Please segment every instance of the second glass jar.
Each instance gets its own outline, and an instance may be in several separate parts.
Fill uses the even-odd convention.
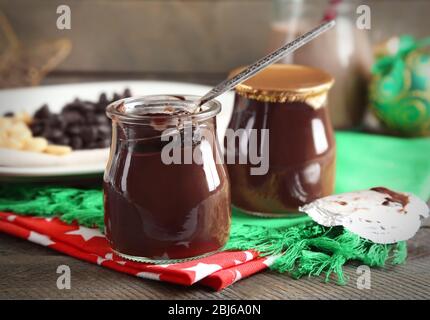
[[[335,169],[335,140],[326,104],[327,94],[334,81],[330,75],[318,69],[302,66],[277,64],[267,68],[255,76],[236,87],[234,108],[225,139],[225,156],[235,154],[235,162],[226,160],[231,183],[233,205],[249,214],[264,216],[290,216],[297,213],[298,207],[317,198],[329,195],[334,191]],[[252,174],[251,169],[256,166],[250,157],[250,134],[253,130],[257,135],[256,151],[260,158],[267,163],[267,171],[263,174]],[[240,154],[247,154],[247,163],[240,162]],[[239,139],[235,140],[228,136],[233,132]],[[239,73],[239,69],[232,72],[232,74]]]

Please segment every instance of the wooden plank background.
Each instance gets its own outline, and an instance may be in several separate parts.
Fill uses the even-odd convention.
[[[69,37],[73,43],[73,52],[69,59],[61,66],[60,71],[99,71],[134,72],[138,71],[153,72],[218,72],[227,70],[237,65],[251,62],[265,51],[265,40],[269,37],[270,2],[261,0],[217,1],[151,1],[126,0],[122,1],[102,0],[80,0],[76,1],[36,0],[28,1],[1,1],[7,15],[23,39],[30,40],[62,36]],[[56,6],[64,3],[70,5],[72,16],[72,30],[56,30]]]
[[[7,15],[19,36],[26,43],[50,38],[65,37],[71,38],[73,45],[72,53],[53,75],[80,77],[102,75],[112,78],[134,78],[138,77],[167,78],[177,78],[179,73],[182,78],[192,75],[207,76],[210,83],[212,77],[219,77],[235,67],[252,62],[266,52],[270,41],[270,24],[274,9],[271,0],[124,0],[120,1],[108,0],[0,0],[0,10]],[[430,0],[362,0],[355,3],[370,3],[372,10],[372,27],[371,36],[375,41],[380,40],[387,34],[411,33],[421,37],[427,35],[430,28],[430,19],[426,18],[430,10]],[[66,4],[70,6],[72,14],[72,30],[57,30],[56,25],[57,14],[56,9],[59,4]],[[317,3],[325,0],[308,0],[308,2]]]

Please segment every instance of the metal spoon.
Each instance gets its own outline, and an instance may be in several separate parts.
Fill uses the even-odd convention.
[[[260,59],[232,78],[225,80],[216,86],[193,104],[194,110],[193,112],[197,112],[203,104],[232,89],[236,86],[254,75],[263,69],[277,61],[286,55],[290,54],[331,28],[335,26],[335,21],[331,20],[322,24],[276,50]]]

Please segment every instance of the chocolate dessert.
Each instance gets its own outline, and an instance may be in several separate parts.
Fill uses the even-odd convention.
[[[268,143],[268,154],[263,156],[268,157],[269,169],[265,175],[251,175],[250,170],[254,165],[249,161],[245,164],[240,164],[237,158],[234,164],[227,164],[232,187],[232,201],[235,206],[249,213],[268,216],[297,211],[299,206],[332,193],[334,189],[335,165],[335,144],[333,132],[325,103],[324,96],[332,82],[331,77],[319,70],[300,66],[276,65],[266,69],[258,75],[236,88],[235,107],[229,126],[230,129],[251,128],[256,130],[269,129],[269,138],[265,139],[259,135],[257,150],[264,150],[263,144]],[[235,141],[234,150],[237,156],[240,151],[240,141]],[[306,97],[306,91],[312,92],[310,97]],[[322,99],[314,99],[318,94],[322,95]],[[226,152],[232,152],[226,147]]]
[[[158,112],[147,114],[145,120],[134,120],[132,124],[126,121],[116,121],[113,115],[113,143],[110,160],[104,178],[106,235],[113,249],[123,257],[140,261],[186,259],[214,252],[222,248],[228,239],[230,224],[230,196],[229,183],[225,168],[221,161],[217,143],[212,144],[206,139],[188,141],[183,128],[179,128],[170,135],[180,141],[177,146],[182,155],[190,152],[201,155],[202,163],[176,164],[165,164],[161,156],[162,150],[170,141],[161,141],[161,131],[175,123],[174,117],[188,115],[185,111],[179,112],[175,109],[166,108],[162,114]],[[212,140],[216,143],[215,124],[215,113],[211,118],[200,121],[193,121],[192,131],[195,136],[202,127],[209,129]]]

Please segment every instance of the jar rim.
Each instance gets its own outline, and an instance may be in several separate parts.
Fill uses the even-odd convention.
[[[201,97],[196,95],[170,94],[156,94],[152,95],[147,95],[124,98],[110,103],[106,108],[106,114],[111,119],[126,123],[139,124],[143,124],[147,121],[177,119],[193,121],[204,121],[217,115],[221,110],[221,103],[215,99],[207,102],[201,106],[199,112],[192,112],[193,103]],[[171,108],[166,111],[166,106]],[[183,112],[175,113],[178,110]]]
[[[267,94],[277,94],[281,92],[295,94],[316,94],[326,92],[334,85],[334,78],[329,74],[323,70],[313,67],[296,64],[287,64],[277,63],[268,67],[253,77],[236,86],[235,90],[241,92],[248,92],[256,90],[267,92]],[[240,67],[231,71],[229,77],[231,77],[243,70],[246,67]]]
[[[235,89],[236,94],[243,96],[249,99],[266,102],[281,103],[292,101],[297,101],[316,100],[319,107],[327,96],[328,92],[334,84],[334,78],[326,72],[317,68],[295,64],[285,64],[278,63],[269,66],[253,77],[236,86]],[[240,72],[245,67],[239,67],[230,72],[230,77]]]

